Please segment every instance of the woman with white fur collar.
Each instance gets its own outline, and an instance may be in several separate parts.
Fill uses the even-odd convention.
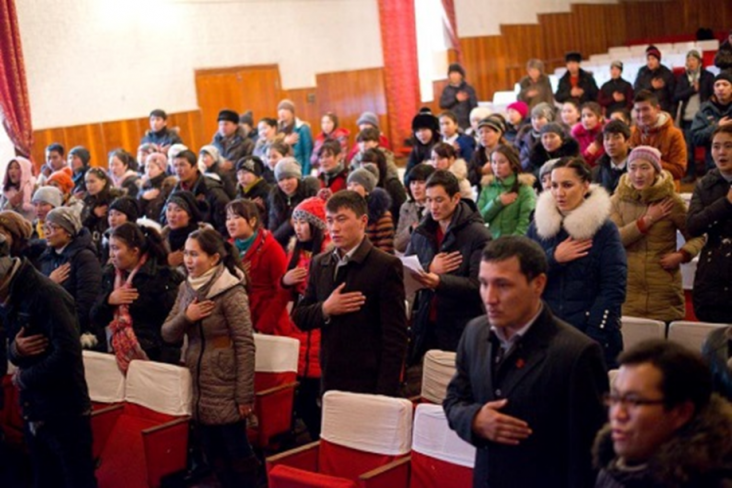
[[[545,251],[550,264],[548,282],[542,297],[553,313],[600,343],[604,350],[608,368],[616,364],[616,356],[622,349],[622,338],[620,332],[621,307],[625,299],[627,275],[627,260],[617,227],[610,219],[610,197],[603,188],[591,184],[591,171],[581,158],[561,158],[553,167],[551,190],[541,194],[537,201],[535,216],[527,235],[540,244]]]

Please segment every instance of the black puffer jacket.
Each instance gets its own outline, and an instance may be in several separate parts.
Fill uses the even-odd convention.
[[[286,250],[290,240],[294,235],[294,229],[290,221],[292,213],[295,207],[305,199],[315,195],[316,191],[301,179],[294,194],[289,197],[275,184],[272,188],[268,200],[268,209],[269,213],[268,224],[268,230],[272,231],[273,236],[282,247]]]
[[[230,200],[221,182],[203,175],[199,173],[197,179],[188,190],[193,193],[197,200],[205,203],[204,207],[205,213],[203,220],[211,225],[224,236],[228,235],[226,228],[226,206]],[[165,205],[161,212],[160,223],[168,223],[165,219]],[[171,195],[183,189],[179,182],[172,190]]]
[[[157,132],[150,130],[147,131],[141,140],[141,144],[151,143],[161,147],[166,147],[175,144],[182,144],[182,140],[177,132],[166,127]]]

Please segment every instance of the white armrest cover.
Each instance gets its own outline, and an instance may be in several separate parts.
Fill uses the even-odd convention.
[[[104,403],[120,403],[124,401],[125,397],[125,376],[119,369],[114,355],[105,353],[83,350],[83,357],[85,376],[89,392],[90,399],[95,402]]]
[[[413,450],[427,456],[453,464],[473,468],[474,464],[476,451],[475,447],[461,439],[449,426],[443,409],[441,405],[419,404],[416,409],[413,440]]]
[[[275,373],[284,372],[297,372],[300,342],[296,339],[288,337],[276,336],[254,333],[256,351],[255,354],[255,372],[271,372]]]
[[[160,413],[176,416],[190,415],[192,410],[192,387],[191,374],[187,368],[156,362],[139,360],[135,360],[130,363],[127,375],[125,401],[140,405]]]
[[[421,396],[429,401],[440,405],[446,396],[446,390],[448,385],[455,373],[456,369],[455,363],[456,353],[438,350],[430,350],[425,354],[423,366],[423,372]]]

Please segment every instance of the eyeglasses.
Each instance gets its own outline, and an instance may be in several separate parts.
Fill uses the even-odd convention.
[[[616,393],[606,393],[604,396],[604,404],[608,407],[614,407],[621,404],[625,408],[636,409],[643,406],[660,405],[665,403],[665,399],[645,399],[632,394],[624,395]]]
[[[51,223],[48,223],[44,224],[43,229],[46,234],[51,234],[58,230],[60,228],[56,225]]]

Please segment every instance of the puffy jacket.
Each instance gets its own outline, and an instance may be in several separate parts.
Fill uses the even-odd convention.
[[[14,161],[17,162],[20,168],[20,181],[18,187],[5,190],[8,186],[9,182],[9,176],[6,165],[5,176],[3,182],[3,190],[0,196],[0,210],[12,210],[23,216],[26,220],[31,221],[35,218],[35,209],[33,203],[31,203],[35,185],[35,178],[33,175],[32,164],[28,159],[17,156],[9,161],[8,166]],[[16,205],[11,205],[10,199],[20,192],[24,193],[20,203]]]
[[[519,182],[518,197],[514,202],[506,206],[501,203],[500,198],[502,194],[511,192],[517,177],[516,175],[512,175],[502,181],[497,179],[494,175],[486,175],[481,182],[482,188],[477,206],[482,218],[489,227],[492,237],[496,238],[507,235],[526,235],[536,203],[536,195],[533,189],[535,177],[527,172],[518,175]]]
[[[161,147],[168,147],[174,144],[182,144],[182,141],[178,133],[166,127],[157,132],[153,132],[152,130],[148,130],[143,137],[140,144],[151,143]]]
[[[295,192],[292,196],[288,196],[276,185],[272,186],[268,199],[268,228],[277,242],[279,243],[283,250],[287,247],[290,239],[294,234],[294,229],[291,223],[291,218],[292,212],[297,205],[307,198],[315,195],[315,192],[301,179]]]
[[[207,209],[204,216],[204,221],[211,224],[215,229],[223,235],[228,235],[226,228],[226,207],[230,200],[224,189],[223,184],[219,181],[199,173],[197,178],[193,184],[186,188],[183,187],[179,181],[172,190],[171,195],[182,190],[187,190],[194,194],[197,200],[204,202]],[[166,223],[164,206],[161,212],[160,223]]]
[[[638,72],[634,85],[634,89],[636,93],[641,90],[648,90],[656,94],[661,109],[671,114],[675,114],[675,104],[673,98],[675,90],[675,85],[676,81],[672,71],[664,65],[660,65],[654,70],[650,70],[647,66],[643,66]],[[651,81],[656,78],[661,78],[664,82],[664,86],[658,90],[653,87]]]
[[[603,84],[599,91],[598,100],[599,104],[605,109],[605,112],[608,117],[614,110],[623,109],[631,110],[633,106],[634,91],[632,86],[629,82],[622,78],[612,79]],[[616,92],[622,93],[626,99],[617,103],[612,95]]]
[[[561,146],[554,151],[550,152],[546,150],[540,141],[534,145],[529,158],[529,168],[524,168],[526,172],[530,172],[538,179],[539,170],[544,163],[551,159],[574,156],[579,156],[579,144],[575,139],[569,136],[565,136]]]
[[[686,231],[686,205],[674,190],[673,177],[664,170],[652,186],[640,192],[633,187],[627,174],[622,176],[616,192],[611,199],[612,205],[611,218],[618,227],[622,242],[626,250],[628,265],[627,297],[622,309],[622,315],[647,318],[669,322],[683,319],[685,315],[685,304],[680,269],[666,270],[661,266],[660,261],[663,256],[676,251],[676,234],[678,230],[688,238]],[[639,219],[645,215],[650,204],[660,201],[667,198],[673,199],[674,206],[669,216],[655,223],[647,229],[639,225]],[[680,251],[684,254],[684,262],[688,262],[698,254],[704,242],[702,237],[688,240]]]
[[[696,114],[691,127],[693,141],[696,146],[703,146],[707,149],[705,159],[707,168],[713,168],[714,164],[711,155],[712,134],[717,127],[720,120],[725,117],[732,118],[732,103],[725,105],[720,105],[715,96],[713,95],[707,102],[702,103],[699,110]]]
[[[187,281],[181,283],[175,303],[162,328],[162,336],[165,341],[176,344],[183,341],[184,335],[189,339],[184,361],[193,376],[193,413],[196,420],[205,425],[222,425],[235,423],[241,419],[238,409],[239,405],[252,405],[254,401],[254,375],[255,349],[244,276],[233,276],[222,264],[210,281],[196,292]],[[186,308],[196,297],[201,301],[210,300],[214,301],[214,309],[209,316],[196,322],[190,322],[186,316]]]
[[[211,145],[215,146],[219,151],[220,156],[234,164],[240,159],[245,156],[252,154],[255,143],[245,135],[243,127],[238,127],[235,133],[231,136],[227,138],[222,135],[217,131],[214,136]]]
[[[578,80],[577,86],[583,89],[584,93],[579,99],[580,104],[590,101],[596,101],[598,98],[598,88],[595,80],[592,74],[582,69],[579,69]],[[560,78],[557,90],[555,94],[555,100],[561,104],[573,98],[571,94],[571,76],[568,71]]]
[[[589,193],[581,205],[564,217],[558,209],[552,192],[544,192],[538,197],[534,223],[530,225],[527,236],[539,243],[546,253],[549,263],[548,281],[542,296],[555,315],[584,332],[603,346],[606,362],[609,366],[615,365],[617,355],[622,349],[622,339],[620,333],[621,308],[625,298],[627,275],[627,260],[617,227],[610,219],[611,202],[607,192],[599,186],[591,185]],[[554,257],[556,247],[570,237],[576,240],[592,239],[592,246],[584,257],[565,263],[558,263]]]
[[[552,91],[551,83],[548,76],[542,73],[535,83],[528,75],[524,77],[519,81],[520,89],[517,99],[526,103],[530,109],[539,103],[544,102],[553,105],[554,103],[554,95]],[[538,93],[532,97],[528,97],[528,92],[535,89]]]
[[[633,127],[631,136],[628,142],[630,147],[636,147],[640,145],[646,145],[654,147],[661,152],[662,167],[671,173],[675,181],[680,180],[685,174],[687,162],[687,149],[684,136],[681,130],[674,126],[673,118],[667,112],[661,112],[658,120],[655,126],[651,127],[641,127],[637,125]]]
[[[574,139],[576,139],[580,147],[580,153],[590,167],[595,167],[599,158],[605,153],[602,141],[602,126],[600,123],[594,130],[588,130],[580,123],[574,126],[571,130],[571,134]],[[592,155],[588,150],[588,148],[592,143],[596,143],[597,151]]]

